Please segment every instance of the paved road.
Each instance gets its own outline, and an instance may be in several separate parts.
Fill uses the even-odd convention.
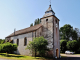
[[[72,57],[80,57],[80,55],[76,55],[72,54],[74,55],[68,54],[60,54],[61,56]]]

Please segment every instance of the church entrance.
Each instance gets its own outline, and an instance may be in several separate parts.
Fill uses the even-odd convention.
[[[56,57],[59,57],[59,53],[57,48],[56,51]]]

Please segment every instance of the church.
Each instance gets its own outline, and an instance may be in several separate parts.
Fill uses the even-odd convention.
[[[60,56],[60,48],[59,33],[59,21],[60,21],[55,15],[55,13],[52,9],[50,4],[49,7],[41,19],[41,23],[37,25],[33,26],[23,29],[16,31],[11,34],[5,38],[5,39],[9,41],[12,40],[13,42],[14,43],[18,45],[17,51],[15,51],[15,53],[23,55],[33,55],[29,53],[31,52],[27,49],[26,51],[25,49],[27,45],[29,42],[29,41],[33,41],[33,38],[43,36],[48,42],[48,46],[47,47],[51,50],[48,52],[48,56],[57,57],[59,58]]]

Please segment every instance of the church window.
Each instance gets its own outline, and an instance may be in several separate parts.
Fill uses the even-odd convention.
[[[24,41],[24,46],[28,45],[27,44],[27,38],[25,36]]]
[[[19,45],[19,39],[17,39],[17,45]]]
[[[57,24],[57,19],[56,22]]]
[[[48,20],[49,19],[46,19],[46,23]]]
[[[48,19],[46,19],[46,30],[48,30]]]

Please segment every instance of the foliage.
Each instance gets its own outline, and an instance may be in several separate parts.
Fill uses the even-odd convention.
[[[77,33],[73,28],[71,25],[67,24],[64,25],[64,26],[60,28],[60,38],[62,39],[69,40],[77,40],[78,35],[77,34]],[[71,38],[72,39],[70,39],[70,38]]]
[[[31,42],[27,45],[27,49],[32,50],[34,53],[35,51],[35,57],[37,53],[38,53],[38,51],[40,56],[44,56],[45,52],[46,52],[48,43],[47,40],[42,37],[37,37],[32,40],[34,41],[29,41]]]
[[[72,51],[76,52],[78,49],[78,44],[76,40],[71,40],[73,41],[68,41],[67,44],[67,48],[71,51]]]
[[[7,43],[1,44],[0,45],[0,52],[3,53],[7,53],[5,52],[10,53],[14,53],[12,52],[17,50],[17,45],[16,44],[12,44],[8,42]]]
[[[39,18],[35,20],[34,25],[40,24],[40,19]]]
[[[78,39],[78,35],[76,31],[74,30],[72,30],[72,40],[77,40]]]
[[[4,39],[0,39],[0,44],[2,44],[6,41]]]
[[[67,49],[66,44],[67,46],[67,41],[65,40],[60,40],[60,49],[61,53],[64,53]]]
[[[34,26],[41,23],[41,20],[39,18],[34,21],[34,25]],[[33,22],[31,25],[30,23],[30,27],[33,26]]]
[[[30,26],[30,27],[33,26],[33,22]]]

